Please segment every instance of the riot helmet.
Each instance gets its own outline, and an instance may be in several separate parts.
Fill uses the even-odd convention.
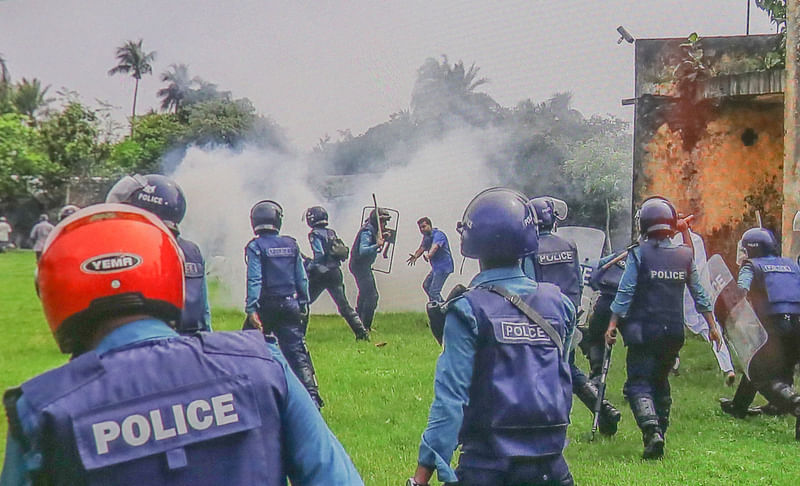
[[[186,211],[186,202],[183,192],[176,182],[170,178],[159,174],[142,175],[136,174],[132,176],[126,176],[119,180],[111,189],[106,198],[106,203],[123,203],[130,204],[154,213],[173,231],[178,231],[178,225],[182,220]]]
[[[184,270],[181,251],[175,239],[165,225],[153,214],[131,205],[117,204],[97,204],[79,211],[56,227],[48,238],[38,264],[37,285],[45,317],[62,352],[67,353],[80,352],[97,324],[108,318],[136,314],[148,314],[169,321],[179,319],[184,302]]]
[[[538,228],[540,232],[545,231],[552,232],[558,221],[562,221],[566,219],[568,211],[567,203],[562,200],[548,196],[543,196],[531,199],[530,203],[536,213],[538,220]]]
[[[63,220],[73,214],[80,209],[77,205],[68,204],[61,208],[59,212],[58,217],[59,222]]]
[[[381,208],[377,208],[377,213],[376,212],[376,209],[372,209],[368,217],[368,221],[373,227],[378,228],[378,221],[376,217],[376,213],[380,216],[381,226],[384,226],[391,218],[391,214],[385,209]]]
[[[306,212],[305,217],[306,222],[308,226],[312,228],[318,226],[324,226],[328,224],[328,213],[324,207],[320,206],[314,206],[309,208]]]
[[[283,214],[283,208],[277,202],[270,200],[261,200],[252,207],[250,214],[250,220],[253,231],[257,234],[263,231],[273,231],[277,232],[281,229]]]
[[[768,229],[759,227],[755,227],[747,230],[743,235],[741,241],[748,258],[754,258],[770,256],[777,256],[779,252],[778,243],[773,233]]]
[[[456,229],[461,236],[461,252],[464,257],[491,260],[509,260],[521,258],[535,252],[538,247],[538,222],[536,214],[526,198],[517,191],[507,188],[496,187],[485,190],[474,197],[467,207]]]
[[[38,222],[44,222],[49,221],[49,217],[48,215],[43,213],[43,214],[40,215],[38,220],[40,221]]]
[[[677,217],[677,213],[671,202],[665,198],[658,196],[654,196],[647,199],[643,202],[638,214],[639,231],[641,236],[670,236],[676,231]]]

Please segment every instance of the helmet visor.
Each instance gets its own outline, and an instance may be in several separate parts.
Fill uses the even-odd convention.
[[[138,174],[132,176],[128,175],[119,180],[109,191],[106,198],[106,203],[125,203],[129,202],[131,195],[138,190],[140,190],[147,186],[147,182],[144,177]]]

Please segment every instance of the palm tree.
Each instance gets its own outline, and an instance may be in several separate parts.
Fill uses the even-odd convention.
[[[44,109],[55,99],[53,98],[45,98],[46,94],[50,87],[49,85],[43,88],[39,79],[34,78],[30,81],[24,77],[17,84],[12,96],[12,102],[17,111],[21,114],[27,115],[35,124],[36,120],[36,113]]]
[[[173,109],[176,114],[184,103],[192,88],[192,84],[198,80],[197,78],[192,79],[190,78],[187,65],[183,64],[173,64],[169,66],[170,70],[163,72],[160,77],[161,81],[170,83],[164,88],[158,90],[157,94],[161,99],[161,109],[168,110]]]
[[[148,53],[144,51],[142,45],[143,41],[140,39],[136,42],[129,40],[123,45],[117,48],[116,53],[118,64],[113,68],[108,71],[109,76],[122,73],[131,75],[135,80],[135,85],[133,101],[131,130],[133,130],[133,119],[135,119],[138,90],[139,81],[144,74],[152,74],[152,67],[151,63],[155,60],[156,52],[152,51]]]

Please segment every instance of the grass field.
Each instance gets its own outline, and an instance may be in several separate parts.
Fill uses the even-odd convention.
[[[717,398],[732,395],[733,390],[725,388],[711,352],[703,341],[690,337],[681,355],[681,375],[673,378],[673,420],[668,437],[665,459],[647,463],[641,460],[641,437],[628,407],[622,405],[621,388],[625,378],[623,346],[617,346],[609,380],[609,398],[624,411],[618,435],[589,442],[591,415],[576,399],[566,456],[578,485],[797,485],[800,481],[800,444],[793,440],[793,419],[762,417],[738,421],[720,413]],[[343,320],[337,316],[312,316],[308,339],[326,406],[322,413],[351,456],[367,485],[402,485],[415,469],[419,437],[425,426],[432,395],[433,371],[439,350],[427,329],[423,313],[377,314],[372,344],[356,343]],[[59,353],[44,320],[33,287],[34,257],[32,252],[16,251],[0,255],[0,387],[13,386],[38,373],[64,363],[67,358]],[[215,329],[230,330],[240,327],[243,316],[239,310],[212,308]],[[5,451],[6,427],[0,427],[0,453]],[[586,369],[586,361],[579,357],[578,364]],[[382,348],[373,345],[377,342],[387,342]]]

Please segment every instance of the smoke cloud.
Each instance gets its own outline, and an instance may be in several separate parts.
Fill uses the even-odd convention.
[[[306,208],[320,204],[330,212],[330,225],[351,247],[362,220],[362,207],[371,206],[373,192],[380,206],[396,209],[400,213],[397,240],[391,274],[375,273],[380,296],[379,311],[423,310],[427,299],[420,286],[431,266],[420,259],[415,267],[408,267],[404,260],[419,247],[421,237],[415,221],[426,215],[448,236],[457,271],[445,283],[444,295],[457,283],[467,283],[478,270],[476,261],[467,260],[459,276],[462,260],[459,249],[460,239],[454,228],[471,198],[481,190],[499,184],[494,171],[487,163],[508,141],[500,130],[463,128],[451,131],[442,139],[426,144],[412,154],[404,154],[408,164],[394,167],[380,174],[353,175],[346,194],[327,200],[320,196],[323,189],[308,181],[324,181],[324,176],[314,173],[316,164],[306,155],[290,155],[253,148],[238,149],[190,147],[172,175],[183,189],[188,200],[188,211],[181,228],[185,237],[198,243],[206,256],[212,274],[221,279],[229,293],[225,305],[243,308],[245,285],[244,247],[253,236],[249,220],[249,211],[253,204],[263,199],[273,199],[284,207],[283,233],[296,238],[304,254],[311,255],[304,216]],[[325,293],[311,308],[313,313],[335,313],[335,306]],[[343,269],[348,297],[354,306],[357,289],[345,263]],[[397,161],[396,153],[386,157]]]

